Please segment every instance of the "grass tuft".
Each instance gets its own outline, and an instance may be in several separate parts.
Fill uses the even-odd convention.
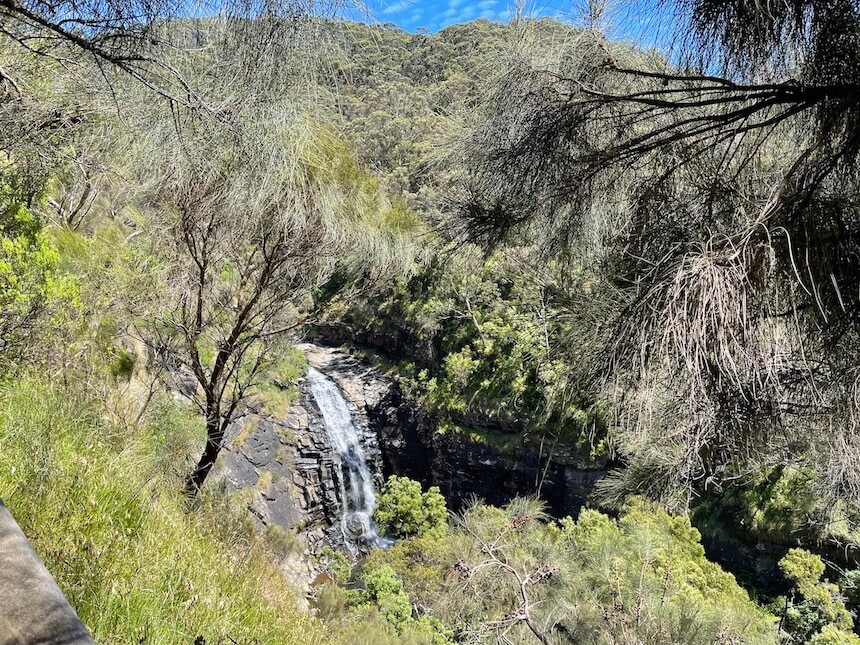
[[[190,643],[202,635],[206,643],[319,643],[326,640],[323,628],[296,607],[294,590],[274,566],[264,537],[254,533],[244,512],[215,489],[190,510],[179,494],[182,467],[189,455],[188,448],[200,442],[202,430],[178,404],[160,400],[140,429],[121,429],[103,420],[96,412],[104,407],[77,390],[62,389],[32,376],[0,386],[0,495],[98,643]]]

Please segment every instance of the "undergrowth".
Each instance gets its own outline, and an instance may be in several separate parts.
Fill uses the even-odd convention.
[[[202,428],[180,405],[166,398],[155,403],[139,427],[125,427],[101,417],[105,406],[75,387],[53,385],[42,378],[30,376],[0,386],[0,495],[98,643],[317,643],[327,641],[324,629],[296,608],[295,593],[275,564],[272,541],[252,530],[244,510],[232,507],[226,496],[213,489],[190,510],[180,495],[180,479],[191,447],[200,443]]]

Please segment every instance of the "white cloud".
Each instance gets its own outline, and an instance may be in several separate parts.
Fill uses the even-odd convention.
[[[477,12],[477,7],[473,5],[469,5],[463,9],[459,16],[459,21],[464,22],[470,20],[476,16]]]
[[[436,28],[441,29],[456,23],[464,23],[479,17],[493,20],[506,21],[510,15],[509,10],[499,10],[500,5],[505,5],[501,0],[446,0],[448,8],[437,15],[438,22]]]
[[[382,9],[381,13],[384,15],[388,15],[400,12],[409,7],[412,3],[408,0],[404,0],[392,4]]]

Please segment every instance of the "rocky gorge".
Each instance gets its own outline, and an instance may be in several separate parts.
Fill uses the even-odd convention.
[[[453,510],[458,510],[475,497],[500,506],[519,494],[540,496],[552,516],[576,515],[588,501],[596,482],[607,473],[606,462],[590,462],[557,446],[536,442],[507,447],[460,429],[447,428],[407,397],[397,376],[377,368],[341,348],[308,343],[299,345],[311,368],[330,378],[345,399],[376,491],[390,474],[405,475],[427,486],[438,486]],[[216,472],[230,491],[240,494],[256,524],[262,528],[275,527],[299,535],[303,556],[289,559],[286,564],[308,582],[317,574],[311,556],[328,547],[343,549],[346,543],[342,522],[343,470],[307,375],[299,383],[299,394],[284,417],[277,417],[257,403],[231,425]],[[779,545],[744,541],[728,534],[705,534],[702,539],[709,556],[734,573],[768,588],[780,588],[784,582],[776,564],[787,548]]]
[[[326,375],[338,386],[348,404],[377,489],[388,474],[406,475],[426,485],[437,485],[454,510],[475,496],[494,504],[503,504],[515,496],[532,494],[542,496],[553,515],[576,514],[605,470],[588,464],[558,450],[506,450],[456,430],[439,431],[435,420],[405,398],[397,377],[382,372],[339,349],[309,344],[300,345],[311,367]],[[313,553],[325,544],[336,546],[341,540],[339,532],[341,474],[319,405],[305,376],[299,384],[300,395],[284,418],[277,418],[257,404],[231,425],[219,470],[228,487],[245,495],[251,513],[260,525],[299,530]]]

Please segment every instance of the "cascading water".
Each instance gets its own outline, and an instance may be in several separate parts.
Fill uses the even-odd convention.
[[[377,527],[372,518],[376,503],[372,474],[367,465],[357,431],[347,404],[336,384],[329,378],[314,368],[309,368],[307,376],[311,392],[322,414],[326,429],[341,469],[340,486],[340,497],[342,508],[341,525],[344,541],[350,550],[355,551],[360,547],[379,546],[382,542],[377,532]]]

